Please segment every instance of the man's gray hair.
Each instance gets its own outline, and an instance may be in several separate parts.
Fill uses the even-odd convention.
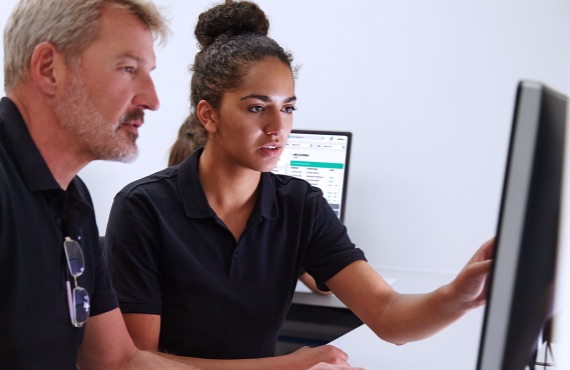
[[[73,57],[78,57],[81,53],[96,37],[99,31],[101,11],[107,6],[123,9],[138,17],[149,29],[157,41],[165,42],[169,31],[167,21],[155,5],[149,0],[20,0],[14,9],[6,25],[4,32],[4,70],[5,76],[4,87],[7,92],[13,89],[28,78],[31,57],[36,46],[43,42],[50,42],[61,52],[68,63]]]

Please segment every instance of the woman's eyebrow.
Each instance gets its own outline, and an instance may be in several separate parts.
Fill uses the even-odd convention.
[[[240,100],[253,99],[257,99],[265,102],[269,102],[273,101],[270,97],[266,95],[256,94],[250,94],[241,98]],[[289,103],[297,100],[296,96],[292,96],[284,100],[287,103]]]

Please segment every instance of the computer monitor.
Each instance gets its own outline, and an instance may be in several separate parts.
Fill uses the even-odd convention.
[[[351,132],[307,130],[292,130],[284,151],[280,158],[276,167],[273,172],[279,174],[285,174],[303,179],[322,190],[325,198],[340,220],[344,221],[348,174],[352,136]]]
[[[567,97],[538,82],[522,81],[518,87],[498,224],[494,257],[490,275],[487,305],[485,311],[477,364],[477,370],[513,370],[534,369],[537,349],[541,341],[543,328],[553,316],[553,306],[556,259],[558,246],[559,222],[566,116]]]

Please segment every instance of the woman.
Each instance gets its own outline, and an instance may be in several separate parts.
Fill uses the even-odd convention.
[[[205,145],[206,135],[202,132],[196,133],[197,130],[191,126],[192,122],[191,116],[188,116],[179,128],[177,139],[172,145],[169,153],[168,166],[170,167],[178,164],[192,154],[196,149]],[[313,278],[307,272],[302,272],[298,279],[314,293],[320,295],[329,295],[331,291],[323,291],[318,288]]]
[[[272,173],[291,130],[296,103],[292,57],[267,35],[269,24],[262,10],[252,3],[228,1],[201,14],[194,32],[202,47],[195,59],[191,84],[191,128],[207,137],[205,146],[180,164],[128,185],[115,198],[106,234],[111,250],[114,282],[129,331],[140,347],[190,357],[187,362],[206,368],[263,368],[304,369],[322,361],[346,366],[347,355],[332,346],[303,349],[286,356],[272,357],[279,329],[289,308],[299,273],[304,269],[311,274],[322,289],[329,289],[382,338],[398,344],[425,338],[454,321],[470,309],[484,304],[484,289],[492,243],[486,243],[453,282],[429,294],[405,295],[397,293],[367,264],[363,252],[350,241],[345,228],[328,205],[320,190],[299,179]]]

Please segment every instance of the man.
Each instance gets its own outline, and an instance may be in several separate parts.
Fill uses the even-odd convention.
[[[117,369],[196,369],[135,348],[127,331],[98,246],[98,233],[88,189],[75,174],[91,161],[100,159],[127,161],[136,158],[138,129],[143,123],[144,110],[156,110],[159,104],[150,74],[155,65],[153,46],[154,37],[166,38],[166,21],[152,4],[144,0],[20,0],[6,26],[4,37],[5,96],[0,102],[0,368],[7,369]],[[311,370],[346,368],[322,363]]]
[[[103,369],[187,369],[192,368],[137,349],[134,345],[123,322],[98,244],[98,232],[88,191],[76,173],[91,161],[101,159],[125,161],[133,159],[138,151],[135,143],[145,110],[156,110],[159,104],[150,74],[155,65],[154,36],[164,37],[167,30],[165,20],[151,3],[139,0],[21,0],[13,11],[5,30],[5,87],[7,96],[0,101],[0,297],[0,367],[8,369]]]

